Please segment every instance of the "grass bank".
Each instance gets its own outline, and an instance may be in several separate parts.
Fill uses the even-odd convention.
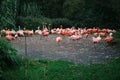
[[[120,58],[118,59],[117,59],[108,63],[104,64],[97,64],[87,65],[83,65],[79,64],[77,65],[73,63],[61,61],[45,61],[41,60],[35,61],[30,61],[29,60],[28,65],[26,68],[24,64],[23,64],[19,67],[17,67],[14,69],[7,70],[3,72],[3,80],[119,80],[120,78]]]

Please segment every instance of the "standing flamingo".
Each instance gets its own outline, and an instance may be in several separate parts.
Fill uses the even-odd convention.
[[[46,26],[42,32],[42,36],[47,37],[49,35],[49,31],[48,30]],[[47,38],[46,39],[47,41]]]
[[[101,40],[100,34],[98,37],[92,37],[93,44],[94,43],[99,43]]]
[[[61,38],[60,36],[56,38],[56,42],[58,43],[58,46],[60,46],[60,42],[62,42],[62,36]]]
[[[96,52],[95,44],[100,43],[101,40],[100,33],[98,37],[92,37],[92,41],[94,44],[94,48]]]
[[[108,43],[111,42],[113,40],[112,33],[111,33],[103,40],[106,40],[104,41]]]
[[[60,43],[62,41],[62,37],[57,37],[56,40],[57,43]]]
[[[51,29],[51,33],[53,34],[57,34],[57,32],[56,28],[52,28],[54,29]]]

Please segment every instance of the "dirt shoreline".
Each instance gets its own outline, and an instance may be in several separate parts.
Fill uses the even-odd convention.
[[[31,37],[26,37],[27,43],[27,57],[31,59],[40,59],[57,60],[61,60],[68,61],[72,62],[85,64],[98,63],[103,63],[112,59],[115,59],[119,57],[120,55],[120,53],[117,51],[116,50],[114,46],[107,46],[107,44],[106,43],[102,41],[101,43],[97,44],[94,45],[91,40],[91,38],[89,35],[88,39],[83,38],[78,41],[73,41],[64,36],[65,37],[61,36],[63,37],[63,41],[60,43],[56,43],[55,40],[58,35],[49,35],[49,36],[45,38],[38,35],[35,35]],[[13,41],[12,42],[13,47],[17,49],[18,51],[18,55],[25,57],[25,38],[23,37],[19,37],[17,40]]]

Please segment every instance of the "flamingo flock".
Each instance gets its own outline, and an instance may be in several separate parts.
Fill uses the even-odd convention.
[[[52,34],[55,35],[57,35],[56,40],[57,43],[62,42],[63,38],[62,36],[68,37],[69,39],[75,41],[79,40],[83,38],[87,39],[88,37],[92,37],[90,38],[93,43],[100,43],[102,40],[106,42],[107,43],[111,42],[113,39],[113,35],[116,31],[117,30],[107,29],[101,29],[97,27],[89,28],[84,27],[86,28],[77,28],[77,29],[73,26],[70,28],[63,28],[61,24],[60,27],[61,28],[54,28],[50,30],[50,24],[47,28],[45,24],[44,23],[43,27],[43,31],[42,29],[41,31],[39,26],[36,30],[32,30],[24,29],[25,30],[20,29],[20,26],[18,31],[13,30],[15,29],[10,30],[8,29],[4,29],[0,31],[0,35],[5,34],[5,39],[10,41],[15,40],[19,37],[24,37],[26,33],[28,36],[39,35],[45,37],[47,37]]]

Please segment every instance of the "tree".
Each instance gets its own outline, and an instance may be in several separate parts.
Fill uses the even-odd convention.
[[[1,16],[0,20],[1,24],[0,25],[4,27],[13,26],[14,26],[15,29],[16,22],[15,21],[17,9],[17,0],[2,0],[0,3],[1,5],[0,6],[1,10],[1,14],[0,12]]]
[[[72,19],[75,19],[80,18],[80,14],[81,16],[83,9],[84,11],[84,0],[65,0],[64,4],[63,5],[63,11],[64,17]]]

